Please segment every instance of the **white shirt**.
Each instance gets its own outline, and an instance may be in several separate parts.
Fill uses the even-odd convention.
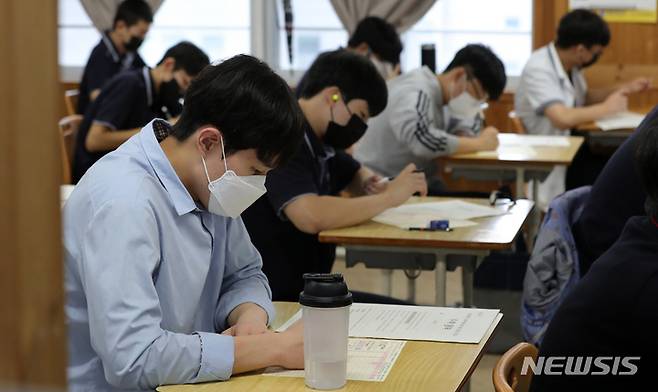
[[[545,115],[546,109],[553,104],[560,103],[569,108],[584,106],[587,92],[587,83],[580,69],[573,67],[570,79],[559,58],[554,43],[550,44],[534,51],[524,68],[515,96],[515,110],[529,134],[546,135],[568,135],[570,131],[557,129]],[[537,202],[540,209],[547,210],[549,203],[557,196],[565,191],[566,167],[558,165],[543,182],[539,184],[538,195],[531,195]]]

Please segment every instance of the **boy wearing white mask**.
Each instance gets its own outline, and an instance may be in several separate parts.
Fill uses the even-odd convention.
[[[114,151],[101,158],[81,179],[64,208],[63,214],[69,355],[68,384],[71,391],[155,389],[159,385],[226,380],[233,374],[276,365],[292,368],[303,368],[303,340],[300,325],[283,333],[268,332],[267,325],[274,318],[270,287],[261,269],[262,261],[238,215],[265,192],[264,176],[270,169],[288,161],[302,140],[303,115],[287,84],[265,64],[249,56],[237,56],[218,65],[208,65],[190,85],[180,119],[174,127],[157,118]]]
[[[370,130],[358,143],[355,150],[355,158],[374,171],[385,176],[393,176],[411,162],[424,169],[430,183],[430,193],[439,195],[444,189],[436,174],[436,158],[455,153],[464,153],[485,150],[494,150],[498,147],[497,130],[493,127],[487,127],[480,131],[482,104],[488,100],[495,100],[501,95],[506,83],[505,69],[499,58],[488,48],[479,44],[470,44],[460,50],[442,74],[436,75],[426,66],[404,74],[388,82],[389,97],[386,110],[379,116],[370,120],[369,125]]]

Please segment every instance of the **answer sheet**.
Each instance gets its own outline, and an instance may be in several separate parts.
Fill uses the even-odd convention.
[[[570,145],[568,136],[561,136],[557,135],[553,136],[529,135],[522,135],[507,133],[499,135],[500,148],[503,147],[530,147],[534,146],[539,147],[567,147]]]
[[[361,381],[384,382],[396,361],[406,342],[406,341],[373,339],[350,338],[348,344],[347,375],[348,380]],[[272,367],[265,370],[264,375],[271,376],[298,377],[304,377],[304,370],[288,370],[278,367]]]
[[[374,217],[372,220],[379,223],[386,224],[405,229],[412,227],[428,227],[430,220],[449,220],[449,224],[451,228],[457,228],[477,225],[471,220],[479,218],[502,215],[507,212],[498,209],[474,203],[467,202],[459,200],[449,200],[451,201],[408,204],[389,209]]]
[[[627,111],[603,118],[597,121],[596,120],[596,125],[604,131],[627,129],[634,129],[638,127],[646,115]]]
[[[439,307],[372,304],[354,303],[350,310],[349,337],[363,337],[389,339],[431,341],[465,343],[479,343],[492,324],[499,313],[498,309],[459,308]],[[283,331],[290,325],[301,318],[301,310],[277,330]]]

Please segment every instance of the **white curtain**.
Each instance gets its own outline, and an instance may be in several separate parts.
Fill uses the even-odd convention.
[[[111,29],[116,11],[119,5],[123,0],[80,0],[82,5],[95,27],[101,32]],[[154,15],[164,0],[145,0],[151,7]]]
[[[359,21],[368,16],[377,16],[382,18],[395,26],[399,33],[402,33],[410,28],[423,17],[428,10],[432,7],[436,0],[331,0],[333,7],[344,26],[348,30],[349,34],[353,33]]]

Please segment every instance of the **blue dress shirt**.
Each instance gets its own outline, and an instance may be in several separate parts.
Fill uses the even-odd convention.
[[[217,334],[228,327],[227,316],[237,306],[248,301],[262,306],[272,321],[274,312],[267,280],[261,269],[261,257],[252,244],[241,219],[220,217],[198,207],[181,182],[161,148],[154,132],[170,126],[162,120],[154,120],[116,150],[99,160],[79,182],[66,204],[63,213],[65,261],[66,316],[68,325],[69,351],[68,381],[70,391],[154,389],[157,385],[226,380],[231,376],[234,359],[234,342],[232,337]]]

